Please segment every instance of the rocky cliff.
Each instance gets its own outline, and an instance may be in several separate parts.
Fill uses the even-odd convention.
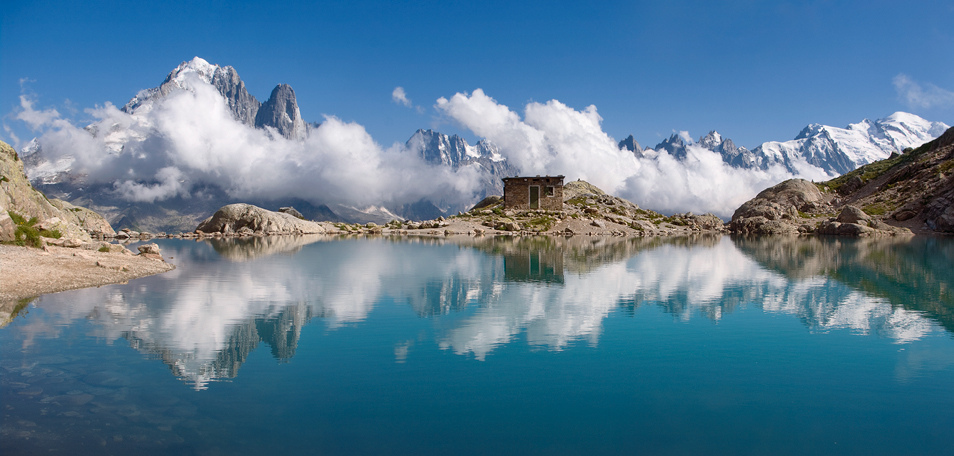
[[[0,140],[0,241],[11,241],[15,239],[16,224],[9,213],[29,220],[35,217],[37,221],[32,225],[39,230],[44,230],[50,233],[59,232],[61,239],[84,243],[91,241],[91,235],[113,235],[114,231],[102,216],[92,211],[63,201],[48,198],[41,192],[33,188],[26,176],[23,163],[13,148]]]
[[[268,100],[260,106],[255,117],[255,127],[259,128],[274,127],[280,135],[287,139],[304,139],[307,134],[306,124],[301,117],[294,90],[288,84],[280,84],[273,89]]]
[[[764,191],[743,205],[735,212],[729,225],[730,231],[741,233],[766,234],[788,234],[805,233],[851,235],[930,233],[954,233],[954,127],[938,138],[919,147],[860,167],[835,179],[817,184],[797,179],[784,182]]]

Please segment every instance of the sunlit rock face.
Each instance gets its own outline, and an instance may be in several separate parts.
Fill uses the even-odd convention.
[[[259,128],[272,127],[283,137],[287,139],[304,139],[307,133],[305,123],[302,119],[293,89],[288,84],[280,84],[273,89],[269,98],[258,111],[255,118],[255,126]]]

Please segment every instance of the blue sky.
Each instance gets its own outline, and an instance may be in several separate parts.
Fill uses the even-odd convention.
[[[603,120],[603,131],[619,140],[631,133],[646,147],[681,129],[697,138],[712,128],[750,149],[767,140],[788,140],[811,121],[840,127],[865,118],[879,118],[901,110],[954,125],[954,4],[948,1],[784,2],[743,1],[595,2],[389,2],[367,1],[303,2],[26,2],[13,0],[0,7],[0,109],[5,127],[0,137],[11,143],[11,134],[26,140],[32,133],[12,116],[24,92],[36,100],[37,108],[54,108],[82,124],[86,109],[108,102],[122,106],[140,89],[157,86],[178,63],[199,56],[213,63],[235,67],[254,96],[263,101],[278,82],[294,87],[304,119],[314,122],[326,114],[361,124],[382,145],[405,141],[418,127],[475,137],[441,116],[433,106],[438,98],[478,89],[520,114],[527,103],[556,99],[579,111],[594,104]],[[391,99],[395,87],[402,87],[411,102],[410,108]]]

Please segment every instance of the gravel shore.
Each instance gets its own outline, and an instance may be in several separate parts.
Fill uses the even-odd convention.
[[[173,270],[174,266],[160,259],[147,258],[127,251],[121,252],[104,252],[51,246],[41,249],[8,245],[0,245],[0,302],[20,300],[54,292],[125,282],[137,278]]]

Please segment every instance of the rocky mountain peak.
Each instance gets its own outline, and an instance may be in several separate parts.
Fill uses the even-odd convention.
[[[253,96],[248,92],[245,85],[234,68],[230,66],[217,68],[210,82],[225,99],[234,118],[246,125],[250,126],[254,126],[257,114],[262,104]]]
[[[456,135],[451,136],[430,130],[419,129],[406,143],[406,148],[420,156],[429,163],[446,165],[457,167],[466,159],[469,147],[465,140]]]
[[[703,147],[712,150],[722,145],[723,141],[722,135],[717,132],[713,130],[699,140],[698,144]]]
[[[687,141],[681,134],[673,133],[669,138],[661,142],[654,147],[655,150],[664,150],[674,157],[679,160],[685,159],[687,155],[686,147],[692,143],[691,140]]]
[[[618,143],[618,147],[622,150],[628,150],[634,153],[638,157],[642,156],[643,149],[639,143],[636,140],[633,135],[629,135],[628,137],[622,140]]]
[[[255,126],[260,128],[267,127],[274,127],[279,134],[287,139],[303,139],[307,133],[306,125],[301,117],[294,90],[288,84],[279,84],[273,90],[269,98],[259,109],[255,117]]]

